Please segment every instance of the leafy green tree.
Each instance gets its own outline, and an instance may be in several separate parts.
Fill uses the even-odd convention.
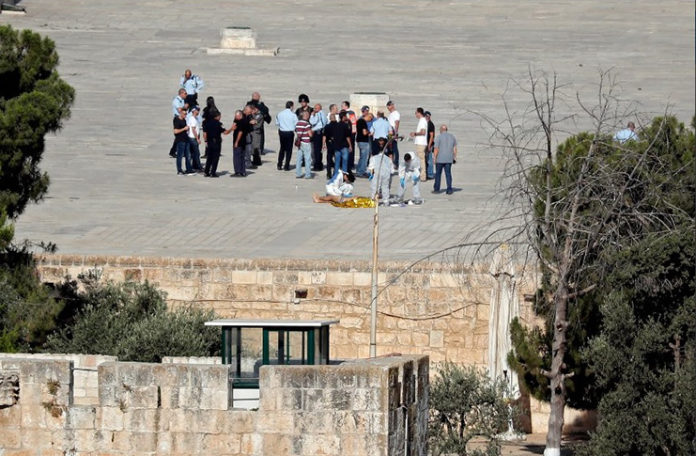
[[[693,179],[683,178],[693,167],[693,134],[688,132],[674,118],[658,118],[640,134],[640,140],[620,144],[611,138],[618,122],[624,123],[615,91],[616,85],[610,73],[601,73],[597,104],[588,107],[577,95],[579,110],[593,125],[592,131],[575,135],[560,143],[559,137],[565,134],[568,119],[579,115],[559,113],[559,106],[568,107],[569,98],[564,95],[556,77],[530,71],[529,81],[517,85],[531,97],[530,105],[517,117],[506,104],[507,118],[500,123],[487,119],[493,128],[492,140],[509,153],[505,188],[512,208],[508,216],[522,221],[503,242],[525,239],[542,272],[541,288],[537,294],[536,310],[547,322],[542,330],[526,330],[517,325],[513,325],[514,349],[508,360],[535,395],[549,399],[550,411],[545,456],[559,456],[564,407],[568,403],[583,406],[594,405],[602,393],[594,388],[593,373],[580,356],[587,340],[599,332],[601,318],[597,298],[607,294],[606,281],[612,257],[619,251],[632,248],[654,233],[664,235],[674,232],[687,217],[687,211],[676,202],[688,200],[677,196],[681,191],[693,196]],[[679,148],[679,144],[692,144],[690,151]]]
[[[57,318],[63,310],[63,301],[55,299],[50,289],[41,283],[36,272],[35,258],[24,248],[7,247],[4,251],[0,251],[0,352],[9,352],[20,351],[33,352],[41,349],[49,333],[55,330],[57,326]]]
[[[69,110],[74,98],[74,90],[57,74],[58,56],[53,41],[28,30],[18,32],[10,26],[0,26],[0,130],[0,351],[33,351],[42,345],[48,333],[56,327],[54,319],[61,310],[62,304],[51,297],[50,290],[39,282],[33,266],[33,259],[24,246],[12,247],[14,232],[11,222],[21,214],[29,202],[37,202],[42,198],[48,187],[48,176],[39,169],[44,147],[44,136],[59,129],[63,120],[69,116]]]
[[[50,351],[68,353],[92,353],[116,356],[123,361],[159,362],[163,356],[213,356],[219,349],[219,332],[204,326],[204,322],[215,318],[213,313],[189,308],[181,308],[170,311],[167,307],[164,294],[149,283],[128,282],[117,284],[86,281],[86,290],[79,296],[82,301],[72,323],[49,336],[46,348]]]
[[[56,69],[59,59],[53,41],[29,30],[17,31],[10,26],[0,26],[0,123],[0,209],[9,219],[14,219],[23,212],[28,202],[40,200],[47,190],[49,180],[46,173],[40,171],[39,166],[44,149],[45,134],[59,130],[62,120],[70,115],[69,109],[74,99],[74,90],[60,78]]]
[[[509,422],[516,410],[510,407],[508,399],[509,395],[504,381],[491,381],[488,376],[473,367],[465,367],[451,363],[444,363],[430,386],[430,400],[431,414],[429,426],[430,446],[434,455],[489,456],[498,456],[501,448],[498,435],[508,430]],[[483,438],[484,444],[475,446],[470,443],[473,438]]]
[[[591,341],[585,353],[589,366],[594,372],[603,394],[598,407],[600,418],[598,426],[583,454],[600,456],[659,455],[696,455],[696,279],[694,267],[696,263],[696,243],[693,224],[685,224],[670,236],[652,235],[634,248],[618,252],[612,262],[613,273],[607,280],[615,287],[601,306],[603,324],[600,334]]]

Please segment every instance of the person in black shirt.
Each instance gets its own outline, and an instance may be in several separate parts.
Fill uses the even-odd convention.
[[[425,115],[427,122],[427,141],[428,141],[425,152],[426,163],[425,168],[426,166],[426,178],[425,180],[434,178],[433,148],[435,136],[435,128],[434,124],[431,120],[431,113],[426,110]]]
[[[348,163],[349,153],[352,148],[351,140],[352,132],[351,125],[344,112],[339,121],[331,121],[325,129],[325,135],[327,142],[327,152],[332,148],[334,151],[334,171],[331,177],[335,177],[339,170],[348,173]],[[339,116],[335,115],[333,119],[337,120]],[[333,147],[328,147],[329,143]],[[327,177],[329,171],[327,168]]]
[[[245,156],[245,152],[247,137],[250,130],[250,125],[245,115],[241,110],[237,110],[235,113],[233,140],[233,164],[235,172],[233,176],[246,177]]]
[[[173,132],[175,137],[176,157],[177,174],[180,175],[189,174],[193,173],[191,166],[191,159],[188,144],[188,136],[187,132],[189,128],[186,121],[186,110],[182,106],[179,110],[179,116],[173,119]],[[182,168],[182,160],[185,156],[185,162],[186,172]]]
[[[232,130],[225,130],[220,120],[221,116],[220,112],[216,109],[208,111],[208,117],[203,123],[203,129],[204,139],[206,143],[207,156],[204,173],[206,177],[218,178],[217,171],[221,150],[222,133],[226,135]]]
[[[360,153],[357,168],[357,176],[362,177],[367,177],[367,165],[371,147],[370,142],[369,130],[367,121],[371,120],[371,115],[368,111],[363,111],[365,114],[358,119],[356,125],[356,147],[359,148]]]

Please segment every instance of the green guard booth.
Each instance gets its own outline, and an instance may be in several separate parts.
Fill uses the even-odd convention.
[[[307,365],[330,364],[329,353],[330,325],[338,323],[340,320],[264,320],[242,319],[220,319],[206,322],[206,326],[221,326],[221,350],[222,364],[233,365],[233,386],[237,388],[259,388],[258,374],[260,365]]]

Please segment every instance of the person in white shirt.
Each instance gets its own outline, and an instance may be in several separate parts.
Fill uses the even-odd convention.
[[[343,202],[348,198],[352,198],[354,189],[352,183],[356,180],[353,174],[349,172],[339,172],[336,176],[327,182],[326,187],[326,194],[324,197],[313,193],[313,202],[318,203]]]
[[[392,164],[392,160],[391,156],[392,152],[384,147],[386,140],[383,138],[378,138],[378,145],[380,152],[370,158],[367,168],[371,185],[371,198],[374,199],[378,191],[381,192],[381,198],[383,203],[388,204],[390,197],[390,191]]]
[[[415,204],[420,204],[423,202],[420,191],[419,184],[421,172],[420,171],[420,165],[421,163],[418,157],[412,155],[412,153],[406,153],[400,163],[398,173],[400,180],[400,184],[397,196],[398,202],[403,202],[403,198],[408,182],[412,182],[413,186],[413,197],[412,202]]]
[[[187,116],[186,121],[189,128],[187,132],[191,158],[192,169],[195,171],[202,171],[203,169],[200,159],[200,152],[199,148],[200,142],[200,124],[198,115],[199,115],[200,110],[198,106],[192,106]]]
[[[638,136],[635,130],[635,126],[634,122],[628,122],[627,127],[624,129],[618,131],[615,135],[614,140],[622,144],[629,140],[638,140]]]
[[[390,125],[393,132],[394,140],[390,143],[390,147],[392,151],[392,158],[395,171],[398,167],[399,160],[398,141],[399,137],[400,115],[399,111],[397,111],[393,102],[394,101],[389,100],[386,105],[389,112],[388,119]]]
[[[422,107],[418,107],[416,110],[415,115],[418,120],[416,131],[410,133],[410,137],[413,138],[417,156],[421,163],[426,163],[425,156],[425,151],[428,144],[427,130],[428,128],[427,120],[425,117],[424,111]],[[427,178],[423,180],[427,180]]]

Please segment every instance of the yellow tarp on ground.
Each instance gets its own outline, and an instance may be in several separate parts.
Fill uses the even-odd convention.
[[[336,207],[347,208],[375,208],[375,202],[371,198],[365,197],[355,197],[346,200],[340,203],[336,202],[332,202],[331,204]]]

